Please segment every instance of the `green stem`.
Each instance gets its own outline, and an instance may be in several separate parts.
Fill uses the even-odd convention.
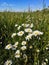
[[[34,56],[34,65],[39,65],[39,58],[38,57],[39,53],[35,53]]]

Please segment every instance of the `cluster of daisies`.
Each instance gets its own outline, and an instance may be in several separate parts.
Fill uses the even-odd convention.
[[[17,51],[15,52],[15,56],[14,56],[15,58],[20,58],[22,54],[22,52],[21,51],[25,51],[27,49],[28,41],[30,41],[32,39],[33,36],[37,37],[37,36],[43,35],[43,32],[39,31],[39,30],[35,30],[34,32],[33,29],[34,26],[33,26],[33,23],[28,24],[28,23],[23,23],[24,24],[18,25],[18,24],[15,24],[15,26],[17,30],[18,31],[13,33],[13,34],[11,35],[11,38],[13,38],[14,39],[15,36],[20,37],[21,38],[21,41],[24,36],[24,40],[20,44],[19,41],[17,41],[14,43],[14,45],[11,44],[9,44],[5,46],[5,49],[10,50],[11,49]],[[5,62],[4,65],[11,65],[12,64],[12,61],[11,60],[8,60]],[[32,47],[31,42],[29,48],[31,49]],[[27,58],[27,55],[25,54],[23,56]],[[37,49],[37,52],[40,52],[40,50],[39,49]],[[19,47],[19,50],[18,47]],[[20,45],[21,44],[21,45]]]

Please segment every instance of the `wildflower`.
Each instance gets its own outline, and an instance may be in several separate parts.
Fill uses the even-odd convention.
[[[46,65],[46,62],[43,62],[42,65]]]
[[[11,49],[13,47],[11,46],[13,45],[9,44],[4,48],[7,49]]]
[[[23,27],[29,27],[29,24],[22,24]]]
[[[1,42],[0,42],[1,45],[3,43]]]
[[[47,51],[49,48],[47,47],[46,48]]]
[[[26,50],[26,46],[22,46],[21,49],[22,50]]]
[[[14,42],[16,43],[13,45],[17,46],[18,44],[18,42]]]
[[[21,26],[20,26],[16,29],[20,30]]]
[[[13,45],[12,48],[12,50],[16,50],[16,49],[18,46]]]
[[[33,27],[33,23],[31,23],[30,26],[31,29]]]
[[[16,33],[14,33],[11,35],[12,39],[15,35],[16,37]]]
[[[25,24],[25,27],[29,27],[29,24]]]
[[[30,34],[26,36],[25,39],[29,41],[32,37],[32,34]]]
[[[17,50],[15,54],[16,59],[17,58],[20,58],[20,50]]]
[[[24,31],[21,31],[17,33],[18,36],[22,36],[24,33]]]
[[[18,42],[14,42],[16,43],[12,46],[12,50],[16,50],[16,49],[18,46]]]
[[[38,53],[41,51],[38,49],[35,51]]]
[[[48,59],[46,57],[45,61],[48,62]]]
[[[39,35],[43,35],[43,32],[41,32],[37,30],[35,30],[32,34],[35,36]]]
[[[26,27],[25,32],[31,33],[32,31],[32,29],[28,28],[27,29]]]
[[[23,27],[25,24],[22,24]]]
[[[22,41],[22,45],[26,45],[26,41]]]
[[[19,25],[15,24],[15,28],[16,27]]]
[[[32,49],[32,45],[28,47],[30,48],[31,49]]]
[[[5,65],[12,65],[12,61],[11,60],[7,60],[4,64]]]

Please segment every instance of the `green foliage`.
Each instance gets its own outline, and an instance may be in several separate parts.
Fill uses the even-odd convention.
[[[8,59],[12,59],[13,63],[12,65],[25,65],[23,64],[28,65],[36,65],[36,62],[38,62],[38,65],[42,65],[42,62],[46,62],[47,64],[45,65],[49,65],[49,17],[48,19],[49,15],[47,11],[44,13],[44,14],[43,16],[43,11],[36,11],[38,12],[35,12],[31,13],[33,12],[28,13],[24,12],[24,13],[19,12],[21,13],[9,12],[0,12],[0,65],[4,65],[5,61]],[[43,32],[44,33],[43,36],[39,36],[41,37],[41,40],[39,40],[34,37],[33,38],[33,42],[32,41],[31,39],[28,43],[33,43],[34,43],[32,50],[28,49],[27,50],[28,60],[25,64],[24,61],[24,59],[23,58],[17,59],[14,58],[14,55],[15,51],[11,50],[5,50],[5,46],[9,44],[13,44],[16,42],[14,41],[19,41],[21,43],[20,39],[21,40],[22,39],[23,40],[24,37],[22,37],[21,39],[19,38],[18,37],[13,39],[11,37],[12,33],[18,32],[16,28],[15,29],[15,24],[21,25],[22,23],[26,23],[26,21],[30,20],[29,21],[29,24],[31,21],[34,25],[33,30],[39,30]],[[34,52],[38,49],[41,51],[38,53]],[[48,59],[48,62],[45,61],[45,59]],[[23,28],[20,29],[23,30]],[[24,51],[23,53],[25,53]],[[32,54],[33,52],[33,56]],[[28,22],[27,23],[28,25]]]

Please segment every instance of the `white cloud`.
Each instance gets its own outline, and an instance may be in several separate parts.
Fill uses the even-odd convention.
[[[15,4],[9,4],[6,2],[2,2],[4,3],[0,4],[0,11],[13,11],[15,6]]]
[[[2,2],[4,3],[0,4],[0,6],[11,6],[11,7],[16,5],[14,4],[10,4],[6,2]]]

